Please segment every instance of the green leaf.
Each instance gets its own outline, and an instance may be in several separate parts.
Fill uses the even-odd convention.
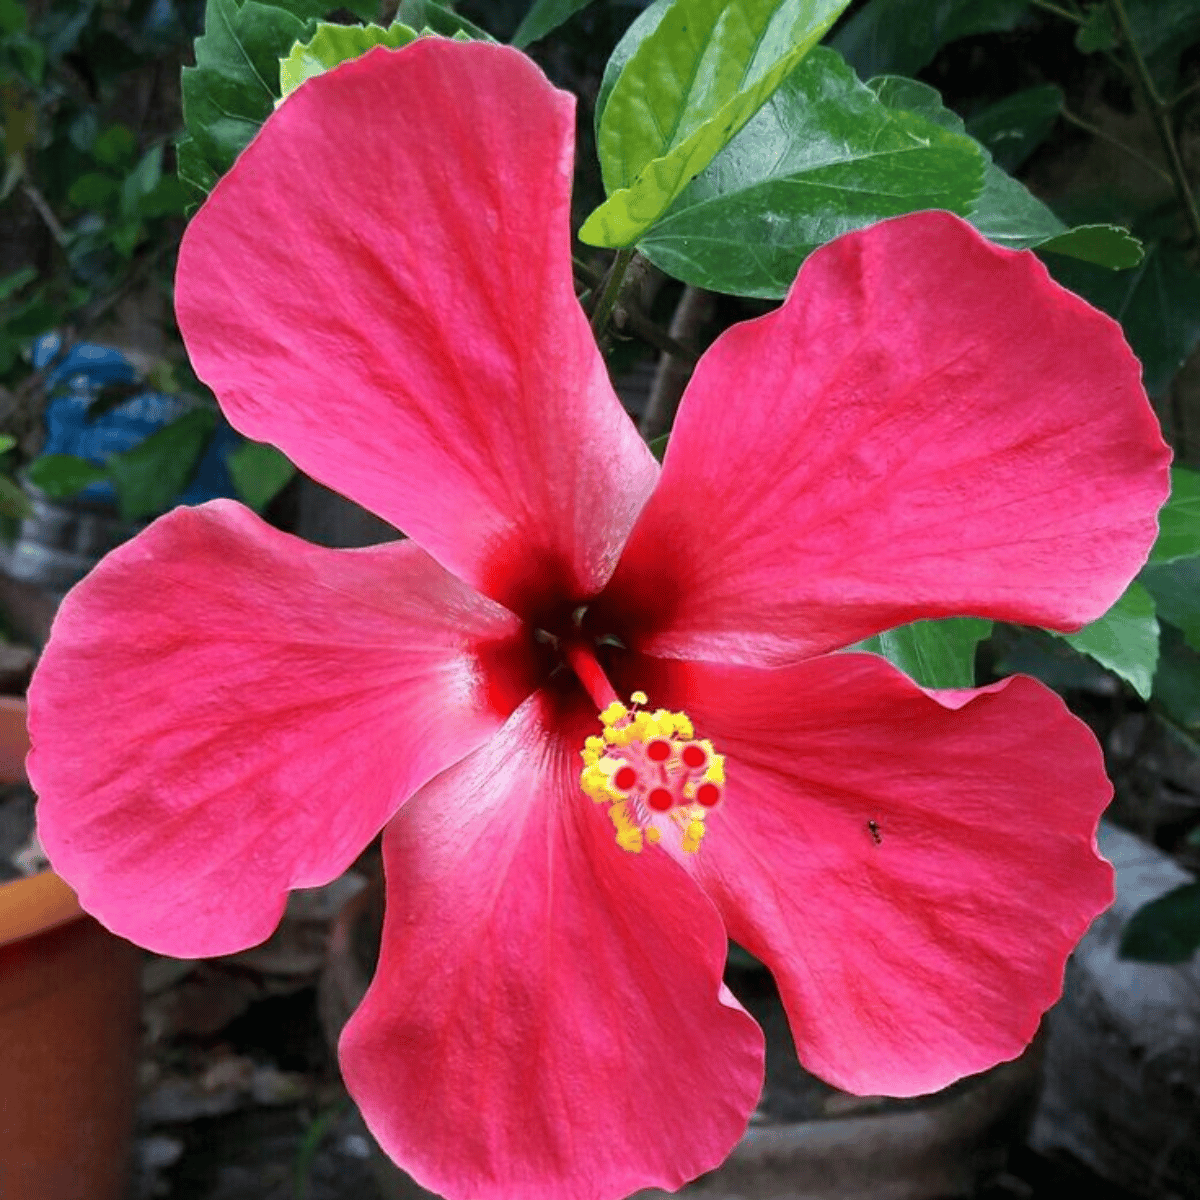
[[[124,180],[121,191],[121,213],[127,217],[135,217],[139,214],[143,199],[154,191],[162,178],[162,163],[163,147],[161,143],[151,146]]]
[[[1149,565],[1143,568],[1138,577],[1154,598],[1160,615],[1179,629],[1190,646],[1200,652],[1200,557],[1189,557],[1166,563]]]
[[[6,453],[17,445],[17,440],[13,435],[0,433],[0,456]]]
[[[1160,532],[1150,555],[1150,563],[1165,563],[1188,557],[1200,555],[1200,473],[1181,467],[1172,467],[1171,472],[1171,496],[1159,514]]]
[[[1162,648],[1154,685],[1153,702],[1176,725],[1195,738],[1200,736],[1200,655],[1187,644],[1182,633],[1169,622],[1164,620],[1161,626]]]
[[[428,0],[401,0],[395,15],[395,21],[423,32],[427,30],[445,37],[465,37],[473,40],[496,41],[490,34],[464,17],[444,6]]]
[[[942,45],[965,36],[1013,29],[1024,13],[1028,0],[870,0],[838,32],[832,40],[832,46],[843,55],[862,78],[885,73],[912,75],[932,60]]]
[[[105,128],[96,138],[92,148],[92,153],[96,160],[102,164],[119,168],[124,168],[135,160],[137,152],[137,140],[132,130],[122,124],[114,124]]]
[[[317,20],[341,9],[345,9],[365,21],[374,19],[378,14],[379,5],[377,0],[271,0],[272,3],[304,21]]]
[[[176,158],[178,177],[189,191],[192,199],[201,200],[212,190],[219,178],[219,174],[208,162],[191,137],[185,135],[176,143]]]
[[[1086,7],[1084,20],[1075,33],[1075,46],[1082,53],[1086,54],[1113,49],[1117,45],[1118,37],[1111,11],[1107,3],[1097,3]]]
[[[183,113],[190,141],[179,171],[187,183],[207,189],[202,181],[221,177],[270,114],[280,94],[279,61],[295,43],[309,37],[310,27],[290,12],[253,0],[208,0],[205,17],[206,33],[195,42],[196,66],[182,70]]]
[[[378,45],[396,48],[409,44],[418,36],[414,30],[398,22],[385,29],[379,25],[351,26],[320,23],[310,41],[295,44],[286,56],[280,60],[279,74],[282,95],[286,97],[307,79],[320,75],[343,62],[358,58]]]
[[[566,21],[577,12],[588,6],[593,0],[535,0],[512,37],[512,45],[521,49],[540,39]]]
[[[1099,619],[1075,633],[1055,634],[1077,650],[1089,656],[1130,684],[1143,699],[1149,699],[1159,655],[1159,630],[1154,599],[1145,588],[1134,581],[1113,607]]]
[[[1188,265],[1184,253],[1169,242],[1148,243],[1144,259],[1136,270],[1117,275],[1082,263],[1059,259],[1048,263],[1055,279],[1120,321],[1128,341],[1142,363],[1145,387],[1152,397],[1164,394],[1181,365],[1200,341],[1200,276]]]
[[[983,110],[966,123],[966,132],[983,146],[1004,171],[1014,172],[1047,136],[1057,120],[1065,97],[1056,85],[1046,84],[1015,93]]]
[[[297,469],[280,451],[264,443],[246,442],[228,456],[227,463],[232,480],[240,498],[256,512],[262,512],[271,501],[295,475]]]
[[[609,95],[598,128],[597,146],[608,199],[590,215],[579,234],[581,241],[607,246],[632,246],[754,114],[823,35],[850,0],[676,0],[630,56]]]
[[[884,632],[866,640],[854,648],[881,655],[924,687],[939,688],[967,688],[975,685],[974,659],[977,645],[991,634],[992,621],[975,618],[949,618],[940,620],[922,620]]]
[[[1125,0],[1125,8],[1136,40],[1158,89],[1170,93],[1178,84],[1180,55],[1200,39],[1200,2],[1196,0]]]
[[[31,506],[28,498],[20,487],[8,476],[0,474],[0,516],[17,519],[23,518],[29,513]]]
[[[209,407],[197,407],[158,431],[130,450],[115,456],[108,463],[108,473],[117,490],[122,516],[128,520],[136,520],[165,512],[188,484],[216,425],[216,414]]]
[[[594,131],[598,137],[600,126],[610,95],[626,65],[640,44],[655,31],[675,0],[654,0],[631,24],[614,49],[606,65],[595,104],[594,117]]]
[[[669,433],[664,433],[653,439],[648,443],[648,447],[655,459],[661,463],[665,454],[670,435]]]
[[[14,271],[0,279],[0,302],[7,299],[38,278],[38,272],[34,267],[28,266]]]
[[[80,457],[66,454],[49,454],[35,459],[29,464],[26,473],[31,483],[53,499],[64,499],[72,497],[89,485],[108,479],[108,474],[105,468]]]
[[[161,178],[151,191],[141,198],[138,208],[139,215],[147,219],[183,213],[189,198],[188,189],[178,177],[169,175]]]
[[[0,0],[0,36],[6,36],[22,32],[26,29],[28,22],[27,12],[24,5],[15,0]]]
[[[90,172],[79,176],[72,182],[68,191],[68,201],[76,207],[102,212],[106,212],[115,206],[121,191],[120,184],[112,177],[94,172]]]
[[[1070,229],[1022,185],[989,159],[985,169],[984,186],[967,219],[983,234],[1000,245],[1015,249],[1042,247],[1115,269],[1134,266],[1141,260],[1141,243],[1126,231],[1111,225],[1090,225]],[[916,81],[891,75],[868,81],[868,85],[889,108],[916,113],[947,129],[960,133],[966,132],[961,118],[943,106],[936,90]]]
[[[786,294],[804,258],[818,245],[841,234],[902,213],[934,207],[966,215],[982,187],[985,155],[969,137],[946,130],[919,115],[887,109],[834,52],[819,46],[797,67],[765,105],[639,242],[639,249],[660,269],[691,284],[740,295],[779,298]]]
[[[1200,946],[1200,881],[1178,886],[1139,909],[1124,928],[1119,946],[1119,956],[1126,959],[1157,963],[1182,963],[1188,961]]]

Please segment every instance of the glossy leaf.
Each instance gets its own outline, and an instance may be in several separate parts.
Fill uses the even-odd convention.
[[[1177,887],[1144,906],[1135,913],[1123,930],[1119,947],[1119,957],[1138,961],[1158,963],[1182,963],[1188,961],[1200,946],[1200,882],[1191,882]]]
[[[593,0],[535,0],[512,37],[512,45],[522,49],[540,39],[566,21],[577,12],[588,6]]]
[[[1200,555],[1200,473],[1183,467],[1173,467],[1171,471],[1172,489],[1170,498],[1159,514],[1160,532],[1150,555],[1150,563],[1163,563]]]
[[[1075,633],[1056,635],[1129,683],[1144,700],[1150,696],[1159,653],[1159,629],[1154,598],[1135,581],[1107,614]]]
[[[1148,244],[1144,259],[1136,270],[1116,275],[1087,264],[1061,259],[1048,263],[1057,280],[1120,321],[1129,342],[1143,364],[1145,387],[1152,397],[1164,394],[1180,367],[1200,341],[1200,276],[1188,263],[1183,251],[1166,241]]]
[[[655,31],[675,0],[653,0],[635,19],[619,41],[609,58],[603,74],[594,109],[594,130],[598,139],[600,127],[609,98],[625,66],[643,41]]]
[[[933,58],[942,45],[965,36],[1013,29],[1027,8],[1027,0],[871,0],[839,30],[831,43],[864,79],[881,73],[914,74]]]
[[[218,173],[201,152],[193,139],[189,136],[184,136],[176,144],[176,161],[178,177],[185,186],[190,189],[195,199],[200,200],[211,191],[220,177]]]
[[[50,454],[40,456],[32,461],[26,470],[29,481],[52,499],[65,499],[74,496],[87,486],[108,479],[107,469],[84,459],[70,454]]]
[[[1154,598],[1160,615],[1179,629],[1190,646],[1200,652],[1200,558],[1190,557],[1163,564],[1152,564],[1142,569],[1139,578]]]
[[[608,199],[588,218],[580,232],[580,239],[596,245],[630,246],[656,221],[685,187],[737,133],[826,32],[850,0],[676,0],[630,56],[611,91],[598,127],[597,146]]]
[[[376,25],[339,25],[322,22],[317,26],[313,37],[306,42],[295,44],[287,55],[280,60],[279,68],[281,95],[286,97],[307,79],[317,76],[345,61],[357,58],[376,46],[401,47],[415,40],[417,33],[404,24],[396,23],[386,28]]]
[[[950,618],[941,620],[924,620],[890,630],[865,640],[854,648],[881,655],[922,686],[937,688],[967,688],[975,685],[975,654],[978,644],[990,635],[993,622],[975,618]]]
[[[115,456],[108,463],[108,473],[117,491],[121,515],[128,520],[146,518],[166,511],[189,482],[216,425],[216,414],[206,406],[189,411],[130,450]]]
[[[786,294],[804,258],[818,245],[844,233],[905,212],[936,207],[966,215],[982,188],[985,157],[970,137],[946,130],[918,115],[887,109],[832,50],[816,47],[764,106],[638,243],[642,252],[663,271],[689,283],[732,294],[779,298]]]
[[[293,44],[308,37],[310,25],[281,8],[249,0],[239,5],[237,0],[208,0],[205,17],[205,34],[195,42],[196,66],[182,70],[183,114],[188,137],[182,142],[179,166],[181,178],[206,193],[251,140],[280,97],[279,59],[290,51]]]
[[[1015,171],[1044,139],[1055,124],[1063,104],[1063,93],[1056,85],[1046,84],[1014,93],[979,113],[966,124],[966,132],[983,146],[1002,169],[1009,172]]]
[[[1124,229],[1108,225],[1087,225],[1070,229],[1021,184],[988,159],[982,192],[967,217],[974,226],[992,240],[1011,249],[1042,248],[1114,269],[1134,266],[1142,259],[1141,243]],[[872,80],[868,84],[889,108],[916,113],[945,128],[960,133],[966,129],[960,117],[943,106],[937,90],[913,80],[889,76]]]
[[[296,474],[296,468],[279,450],[267,444],[247,441],[227,458],[229,472],[239,496],[253,511],[262,512]]]

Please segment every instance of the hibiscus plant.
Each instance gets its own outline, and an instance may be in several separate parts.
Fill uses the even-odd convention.
[[[349,551],[300,542],[230,500],[173,510],[109,556],[65,599],[28,696],[42,843],[89,912],[138,944],[183,957],[233,953],[270,935],[291,889],[330,882],[382,831],[388,897],[378,971],[339,1048],[346,1083],[383,1149],[424,1185],[449,1197],[614,1200],[644,1186],[675,1188],[720,1163],[744,1131],[763,1084],[763,1033],[721,982],[730,937],[773,972],[802,1064],[849,1092],[912,1097],[1019,1055],[1061,991],[1066,956],[1112,896],[1112,868],[1096,853],[1096,824],[1112,793],[1096,739],[1047,686],[1020,674],[975,688],[970,658],[994,619],[1091,639],[1152,553],[1171,460],[1120,326],[1054,281],[1030,246],[1115,267],[1137,262],[1142,247],[1115,225],[1065,226],[1000,169],[924,85],[894,77],[862,82],[823,40],[849,0],[657,0],[638,16],[608,62],[594,128],[606,198],[579,224],[581,241],[615,251],[606,281],[580,306],[571,252],[575,103],[522,52],[432,3],[407,2],[390,26],[316,23],[313,3],[210,0],[208,28],[185,79],[180,171],[202,197],[179,251],[175,310],[193,364],[236,429],[403,530],[405,540]],[[597,342],[635,254],[685,282],[770,301],[769,311],[724,332],[698,361],[659,464],[615,395]],[[537,3],[519,41],[583,6]]]

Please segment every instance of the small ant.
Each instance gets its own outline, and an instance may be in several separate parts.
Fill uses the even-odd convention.
[[[867,821],[867,826],[876,845],[880,845],[883,841],[879,825],[875,820],[872,819]]]

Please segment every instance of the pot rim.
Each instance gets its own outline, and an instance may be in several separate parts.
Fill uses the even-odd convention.
[[[33,876],[0,884],[0,947],[41,933],[79,918],[83,913],[71,888],[51,870],[45,870]],[[0,696],[0,783],[16,782],[24,778],[24,758],[30,747],[26,724],[26,702],[22,697]]]

